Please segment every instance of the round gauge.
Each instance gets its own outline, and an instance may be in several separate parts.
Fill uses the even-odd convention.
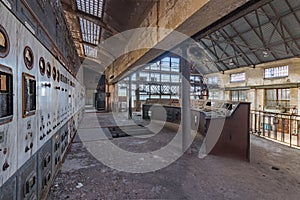
[[[53,79],[55,81],[56,81],[57,71],[56,72],[56,67],[54,65],[52,73]]]
[[[4,28],[0,25],[0,57],[2,57],[2,58],[7,56],[9,52],[10,48],[10,44],[9,40],[8,35]]]
[[[47,64],[46,73],[48,78],[52,77],[51,76],[51,66],[49,62]]]
[[[33,68],[34,56],[32,51],[30,47],[26,46],[23,53],[24,62],[27,68],[27,69],[31,70]]]
[[[60,73],[58,69],[57,71],[57,82],[61,81],[60,80]]]
[[[39,67],[41,75],[43,75],[44,76],[46,68],[45,61],[43,57],[41,57],[39,61]]]

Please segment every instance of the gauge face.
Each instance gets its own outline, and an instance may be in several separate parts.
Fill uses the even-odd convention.
[[[60,80],[60,73],[58,69],[57,71],[57,82],[61,81]]]
[[[46,68],[45,61],[43,57],[41,57],[39,61],[39,67],[41,75],[44,75],[45,73]]]
[[[46,73],[48,78],[52,77],[51,76],[51,66],[49,62],[48,61],[47,66]]]
[[[10,46],[9,39],[7,34],[4,28],[0,25],[0,57],[2,57],[2,58],[7,56],[9,52]]]
[[[33,68],[34,56],[32,51],[30,47],[26,46],[23,53],[24,62],[27,68],[27,69],[31,70]]]
[[[53,76],[53,80],[56,81],[57,72],[55,67],[53,67],[52,76]]]

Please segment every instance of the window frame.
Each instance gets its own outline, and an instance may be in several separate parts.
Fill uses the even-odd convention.
[[[230,83],[239,83],[247,81],[246,80],[246,73],[244,72],[239,72],[241,73],[236,73],[230,74]],[[240,80],[233,80],[233,76],[236,75],[237,76],[238,75],[242,75],[240,74],[244,74],[244,79]]]
[[[264,71],[264,79],[272,79],[281,78],[285,78],[289,76],[289,65],[285,65],[283,66],[273,67],[269,68],[265,68]],[[278,75],[276,76],[274,75],[273,77],[269,76],[271,77],[266,77],[267,72],[266,71],[269,70],[278,70]],[[285,68],[286,68],[287,71],[286,72],[285,69],[282,70],[285,70],[283,71],[281,72],[284,74],[280,75],[281,74],[280,72],[281,68]],[[275,72],[274,73],[275,75]]]
[[[248,100],[247,95],[247,90],[231,90],[230,93],[230,100],[233,101],[244,102]],[[237,92],[238,98],[237,99],[239,100],[233,100],[233,92]],[[242,97],[241,93],[244,92],[245,92],[245,95],[246,99],[245,100],[241,100],[241,95]]]
[[[276,110],[281,108],[284,109],[288,109],[290,108],[291,94],[291,88],[271,88],[269,89],[265,89],[264,92],[265,96],[264,100],[264,104],[266,109],[274,109]],[[282,97],[279,98],[279,90],[281,90],[281,95],[284,89],[285,90],[289,90],[289,98],[284,100],[281,99]],[[267,91],[271,91],[271,90],[275,91],[276,99],[274,100],[268,100],[267,97],[268,99]],[[274,106],[269,107],[267,102],[271,101],[270,102],[272,101],[276,103],[276,104],[275,108]],[[283,104],[285,104],[285,106],[281,107],[279,106]],[[285,102],[283,103],[278,103],[280,102]]]
[[[22,76],[22,117],[25,118],[30,116],[35,115],[37,108],[37,97],[36,99],[37,94],[37,90],[36,86],[37,82],[35,77],[34,76],[27,73],[24,73],[23,71]],[[25,78],[27,78],[27,79],[35,81],[35,89],[34,87],[35,95],[34,93],[35,97],[34,97],[35,99],[35,108],[32,110],[28,111],[28,113],[26,113],[25,102]]]

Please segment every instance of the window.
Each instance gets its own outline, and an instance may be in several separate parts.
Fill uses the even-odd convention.
[[[170,74],[162,74],[161,77],[161,82],[170,82]]]
[[[160,78],[160,73],[152,73],[151,76],[151,80],[149,81],[154,82],[160,82],[161,81]]]
[[[290,89],[266,89],[265,92],[265,97],[266,95],[265,102],[265,107],[268,109],[286,109],[290,107]]]
[[[265,69],[264,72],[264,78],[274,78],[287,77],[289,74],[289,66],[280,66],[282,67],[277,67]]]
[[[33,68],[34,56],[32,51],[30,47],[26,46],[23,53],[24,62],[27,68],[27,69],[31,70]]]
[[[157,62],[152,64],[151,65],[151,70],[160,70],[160,61]]]
[[[231,91],[231,95],[229,96],[231,96],[231,100],[234,101],[247,101],[247,91],[245,90],[238,90],[234,91]]]
[[[171,82],[179,83],[180,81],[180,79],[179,75],[171,75]]]
[[[219,95],[217,91],[209,91],[209,99],[214,100],[219,99]]]
[[[0,111],[0,124],[6,123],[11,121],[12,120],[13,110],[13,80],[12,73],[11,69],[3,66],[0,66],[0,106],[1,104]]]
[[[4,28],[0,25],[0,57],[2,57],[2,58],[7,56],[9,52],[10,47],[9,43],[9,39],[7,34]]]
[[[25,73],[24,72],[22,77],[23,83],[23,118],[27,116],[29,116],[35,114],[36,106],[36,82],[35,77]]]
[[[97,17],[102,17],[103,8],[104,0],[92,0],[94,1],[88,0],[76,0],[78,10],[85,12],[91,15],[93,15]]]
[[[171,58],[171,71],[175,72],[179,72],[180,70],[179,69],[180,63],[180,59],[178,58]]]
[[[164,71],[170,71],[170,57],[165,57],[165,58],[161,60],[161,70]]]
[[[83,18],[79,17],[80,27],[81,27],[82,39],[86,42],[90,43],[91,44],[98,45],[99,43],[99,39],[101,30],[100,26],[99,26],[92,22]]]
[[[193,83],[198,83],[199,85],[200,81],[201,83],[202,77],[199,76],[201,75],[191,75],[190,78],[190,82]]]
[[[208,77],[207,84],[212,85],[217,85],[218,83],[218,77]]]
[[[241,82],[245,81],[245,77],[246,79],[245,74],[246,73],[238,73],[234,74],[231,74],[230,77],[230,82]]]

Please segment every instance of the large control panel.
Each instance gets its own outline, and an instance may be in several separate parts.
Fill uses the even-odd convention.
[[[191,115],[191,126],[192,130],[195,130],[205,138],[203,142],[202,146],[206,154],[211,154],[228,157],[232,157],[244,160],[250,160],[250,134],[249,130],[250,122],[250,103],[244,102],[221,101],[211,100],[199,100],[196,102],[192,102]],[[161,105],[153,103],[155,104],[143,104],[143,119],[150,120],[148,119],[163,120],[171,123],[180,124],[182,119],[181,112],[181,107],[169,105]]]
[[[15,2],[25,15],[29,15],[28,11],[20,1],[0,1],[0,94],[0,200],[23,200],[44,199],[59,168],[70,144],[75,135],[84,112],[84,99],[85,89],[82,84],[82,80],[72,74],[70,70],[74,67],[67,63],[63,63],[36,37],[38,33],[34,34],[12,12],[14,9],[7,8],[8,2]]]

